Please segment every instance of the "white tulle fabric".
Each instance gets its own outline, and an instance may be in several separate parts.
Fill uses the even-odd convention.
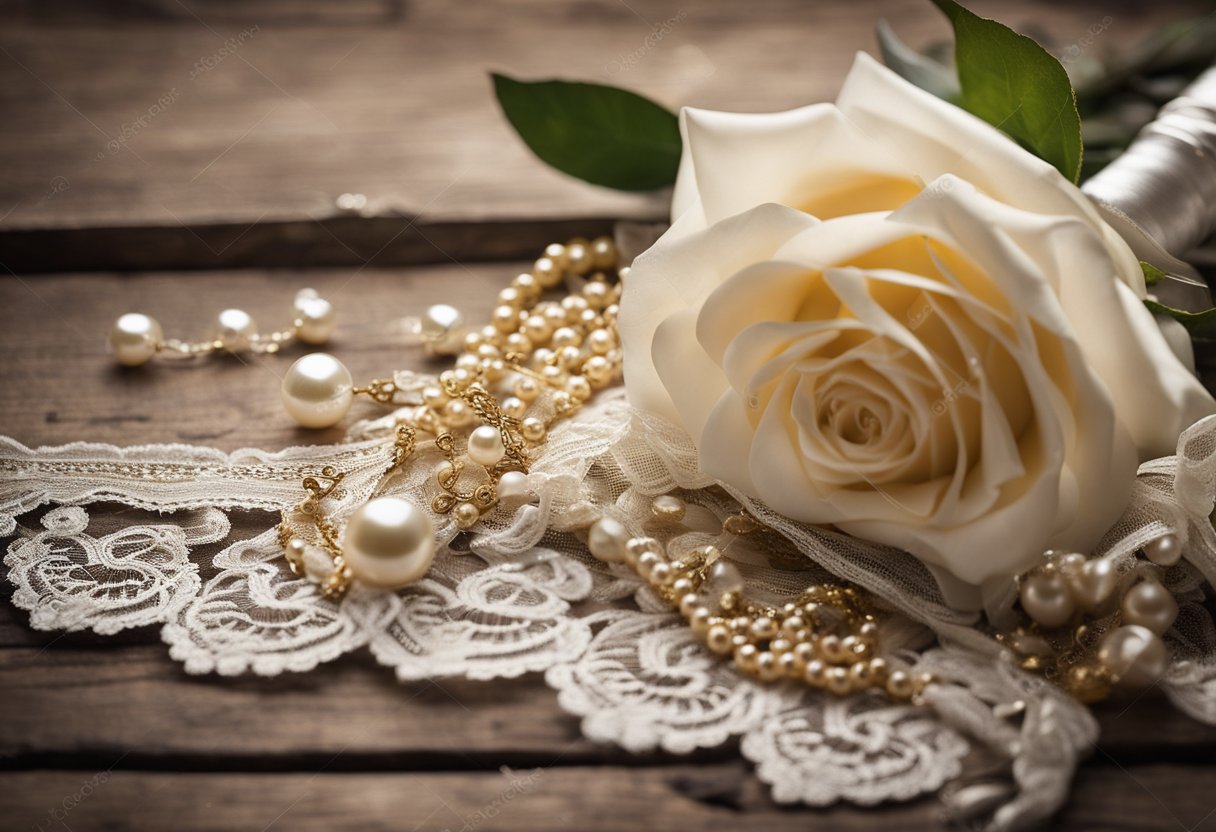
[[[300,479],[327,465],[349,472],[329,506],[339,517],[368,498],[387,459],[394,417],[357,424],[346,444],[269,453],[168,445],[127,448],[81,443],[37,450],[0,438],[0,528],[16,534],[5,558],[16,604],[36,629],[111,632],[157,624],[172,655],[192,673],[271,675],[309,669],[364,646],[403,681],[448,675],[488,680],[539,671],[588,737],[638,751],[688,752],[735,741],[780,802],[825,806],[839,800],[868,805],[940,791],[953,813],[993,829],[1022,828],[1053,812],[1065,800],[1070,774],[1097,738],[1097,726],[1085,707],[1017,668],[970,616],[947,608],[926,569],[910,555],[783,519],[755,502],[747,507],[789,540],[788,552],[757,548],[721,532],[720,520],[740,503],[697,471],[697,454],[686,434],[629,409],[620,391],[613,391],[554,432],[529,473],[536,501],[493,514],[467,535],[449,524],[438,529],[443,548],[426,579],[398,593],[357,589],[336,604],[287,569],[274,533],[278,510],[300,501]],[[719,544],[744,572],[755,592],[777,598],[834,574],[870,589],[885,602],[883,639],[915,666],[940,676],[923,706],[895,705],[872,694],[836,699],[793,684],[760,686],[703,650],[683,624],[628,570],[591,560],[576,531],[607,512],[640,534],[650,521],[650,496],[684,488],[690,531],[672,545]],[[1216,723],[1216,630],[1199,600],[1201,583],[1216,581],[1216,537],[1208,520],[1216,493],[1216,421],[1215,417],[1193,426],[1180,440],[1179,454],[1143,465],[1132,506],[1104,543],[1102,555],[1132,569],[1139,546],[1169,530],[1184,540],[1188,559],[1168,579],[1184,602],[1179,622],[1168,636],[1177,659],[1163,685],[1178,707],[1199,719]],[[390,490],[421,501],[431,497],[437,449],[425,442]],[[228,511],[261,511],[265,532],[232,540]],[[407,393],[430,379],[402,372],[397,380]],[[1012,600],[987,612],[998,621]]]

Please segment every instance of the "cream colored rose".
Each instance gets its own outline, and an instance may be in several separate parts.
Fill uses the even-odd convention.
[[[1024,571],[1048,548],[1091,549],[1126,506],[1138,459],[1171,453],[1180,430],[1216,409],[1216,404],[1174,355],[1140,300],[1145,288],[1136,258],[1073,185],[990,127],[906,84],[865,56],[859,56],[838,103],[761,117],[684,111],[685,151],[669,233],[635,262],[622,299],[620,323],[630,401],[681,424],[696,442],[704,471],[794,519],[837,526],[857,536],[903,548],[923,559],[943,581],[975,586]]]

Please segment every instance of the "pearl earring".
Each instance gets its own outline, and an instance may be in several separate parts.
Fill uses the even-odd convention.
[[[310,345],[319,345],[327,342],[336,328],[336,313],[331,303],[318,295],[316,291],[306,288],[297,293],[293,305],[292,325],[284,330],[259,334],[255,320],[245,310],[227,309],[218,314],[210,340],[198,342],[165,339],[160,324],[152,317],[138,313],[123,314],[116,322],[109,335],[110,350],[118,363],[128,366],[140,366],[159,353],[178,358],[192,357],[222,351],[233,353],[249,352],[274,353],[294,340]]]

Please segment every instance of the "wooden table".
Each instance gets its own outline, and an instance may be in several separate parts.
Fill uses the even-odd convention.
[[[281,356],[121,372],[104,353],[104,333],[117,314],[137,308],[156,315],[171,334],[202,334],[215,310],[238,305],[269,325],[285,320],[294,290],[309,284],[337,303],[344,324],[333,348],[360,379],[422,361],[393,331],[393,320],[453,297],[472,315],[485,315],[494,291],[546,241],[606,230],[614,218],[660,219],[663,197],[617,195],[569,181],[535,163],[504,126],[488,91],[486,68],[533,77],[558,75],[632,85],[668,103],[761,110],[832,98],[855,49],[873,49],[872,22],[884,15],[914,44],[946,32],[924,2],[698,4],[605,0],[559,5],[538,2],[465,4],[362,0],[330,8],[286,0],[251,3],[154,0],[103,12],[81,3],[51,11],[33,3],[8,3],[0,45],[0,149],[6,169],[0,188],[0,341],[0,431],[33,446],[85,439],[123,443],[180,441],[233,449],[336,440],[339,431],[305,434],[280,413],[275,387],[298,349]],[[108,638],[33,631],[25,614],[4,602],[0,607],[0,823],[5,829],[479,829],[910,828],[937,824],[941,813],[933,798],[875,810],[778,808],[731,746],[692,757],[631,755],[587,742],[538,677],[485,685],[452,680],[402,685],[364,654],[349,656],[309,674],[272,679],[186,676],[151,627]],[[1150,695],[1099,709],[1103,738],[1080,772],[1060,828],[1216,830],[1216,729],[1196,725]],[[1066,40],[1110,14],[1102,39],[1124,45],[1158,22],[1195,12],[1197,4],[1080,3],[1069,6],[976,1],[976,10],[1015,23],[1034,20]],[[367,196],[363,210],[338,209],[343,192]],[[646,47],[648,30],[672,19],[671,33]],[[234,513],[236,532],[255,528],[259,518]]]

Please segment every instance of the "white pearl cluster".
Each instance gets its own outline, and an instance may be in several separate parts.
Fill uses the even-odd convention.
[[[259,334],[256,322],[248,312],[235,308],[225,309],[217,315],[209,341],[187,342],[174,339],[165,339],[161,325],[152,317],[139,313],[124,314],[116,322],[109,335],[110,350],[117,362],[126,366],[143,365],[160,351],[183,358],[219,351],[238,353],[250,351],[274,353],[294,339],[310,345],[324,344],[332,335],[336,326],[336,314],[331,303],[318,295],[316,291],[306,288],[297,293],[292,308],[292,326],[287,330]]]
[[[1168,668],[1169,655],[1162,637],[1179,615],[1176,600],[1152,572],[1153,567],[1146,566],[1141,579],[1120,575],[1112,559],[1090,559],[1081,554],[1048,552],[1046,562],[1021,578],[1019,598],[1023,611],[1046,634],[1071,626],[1073,632],[1060,638],[1066,644],[1083,644],[1090,636],[1089,620],[1115,620],[1117,625],[1102,636],[1096,650],[1097,666],[1082,663],[1071,668],[1064,683],[1081,699],[1102,698],[1110,683],[1134,689],[1154,683]],[[1008,641],[1026,656],[1023,665],[1040,670],[1053,652],[1050,639],[1019,629]],[[1144,558],[1156,567],[1167,568],[1179,562],[1182,548],[1176,535],[1166,534],[1155,539],[1143,548]],[[1115,594],[1123,586],[1121,598]]]

